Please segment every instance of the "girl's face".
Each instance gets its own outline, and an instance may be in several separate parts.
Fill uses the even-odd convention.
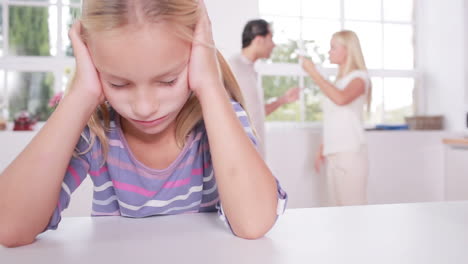
[[[122,124],[145,134],[152,135],[162,132],[173,122],[190,95],[188,84],[187,68],[191,50],[191,44],[176,36],[172,27],[164,23],[156,23],[138,28],[134,26],[126,26],[112,31],[89,35],[88,46],[94,63],[99,74],[105,97],[122,118]]]
[[[332,64],[336,64],[341,65],[345,63],[346,61],[347,55],[347,51],[345,46],[337,42],[336,39],[332,38],[330,46],[329,57],[329,59]]]

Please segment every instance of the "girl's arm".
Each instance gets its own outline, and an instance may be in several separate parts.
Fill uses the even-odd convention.
[[[360,78],[356,78],[351,81],[343,90],[340,90],[331,83],[324,78],[322,76],[317,70],[313,62],[307,59],[302,57],[303,61],[303,65],[302,65],[304,69],[319,87],[322,91],[331,101],[340,106],[349,104],[357,98],[365,93],[365,82]]]
[[[274,225],[277,215],[278,194],[276,180],[248,137],[235,113],[220,76],[215,49],[206,45],[206,43],[214,45],[211,30],[211,25],[202,0],[199,0],[201,16],[196,27],[189,68],[189,85],[199,99],[201,104],[210,147],[217,185],[224,212],[234,233],[238,236],[251,239],[263,236]]]
[[[57,205],[58,197],[66,170],[79,137],[93,111],[96,106],[88,98],[70,93],[63,100],[45,125],[23,151],[5,170],[0,176],[0,244],[7,246],[17,246],[32,243],[35,237],[45,229],[53,212]]]
[[[277,216],[278,193],[276,181],[271,172],[259,154],[251,140],[244,130],[222,85],[211,87],[209,92],[207,86],[206,93],[200,97],[205,125],[207,130],[213,164],[221,202],[225,214],[234,233],[240,237],[252,239],[261,237],[271,228],[275,221]]]
[[[93,73],[92,63],[86,48],[83,43],[77,43],[79,34],[79,28],[75,23],[70,34],[77,59],[77,71],[74,84],[69,94],[65,96],[57,108],[44,126],[27,146],[19,155],[0,175],[0,244],[11,247],[32,243],[37,235],[43,231],[47,225],[57,204],[62,182],[73,152],[81,133],[94,110],[103,98],[96,84],[99,84],[97,74]],[[82,76],[87,76],[85,80]]]

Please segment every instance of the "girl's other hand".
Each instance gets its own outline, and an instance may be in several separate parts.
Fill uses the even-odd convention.
[[[72,93],[79,92],[83,92],[86,99],[87,98],[96,98],[99,104],[104,102],[104,96],[101,84],[98,73],[92,60],[88,49],[86,45],[82,39],[82,26],[80,21],[78,19],[72,26],[69,32],[69,36],[71,41],[76,61],[76,69],[71,90]]]
[[[189,65],[189,71],[188,75],[189,83],[189,87],[194,91],[197,96],[201,96],[201,90],[206,88],[222,86],[223,84],[220,71],[219,64],[217,57],[217,52],[213,39],[211,23],[207,13],[206,7],[203,0],[198,0],[199,8],[199,18],[194,32],[191,55]]]

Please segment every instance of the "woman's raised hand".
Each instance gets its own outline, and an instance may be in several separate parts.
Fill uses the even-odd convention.
[[[316,67],[314,63],[309,59],[305,57],[301,56],[299,56],[301,63],[302,68],[307,72],[309,73],[314,72],[316,71]]]

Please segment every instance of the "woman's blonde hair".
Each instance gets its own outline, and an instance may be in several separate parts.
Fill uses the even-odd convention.
[[[157,23],[163,21],[168,22],[175,26],[175,33],[184,40],[193,41],[193,33],[200,14],[197,0],[108,0],[104,1],[100,0],[83,0],[81,23],[83,27],[83,37],[86,41],[87,34],[94,32],[108,31],[141,21],[148,23]],[[187,101],[179,113],[176,119],[176,140],[181,148],[185,143],[186,138],[191,131],[202,119],[202,114],[200,102],[193,93]],[[94,143],[97,137],[101,143],[104,164],[109,150],[108,139],[105,133],[110,130],[110,119],[109,106],[105,104],[101,104],[92,115],[88,123],[91,132],[91,136],[89,148],[79,153],[74,154],[81,155],[88,152]],[[244,107],[244,100],[239,86],[232,72],[224,58],[218,50],[217,55],[225,88],[232,99],[238,102]]]
[[[356,33],[350,30],[343,30],[333,34],[332,39],[344,46],[347,52],[347,58],[344,66],[340,67],[340,70],[336,79],[340,79],[352,71],[357,70],[367,71],[367,69],[361,47],[359,39]],[[367,93],[367,105],[369,111],[371,103],[372,90],[371,85],[369,85]]]

